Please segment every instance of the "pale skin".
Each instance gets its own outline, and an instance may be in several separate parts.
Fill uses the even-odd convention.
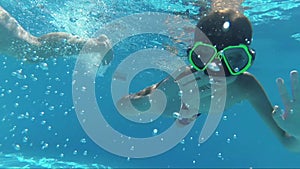
[[[299,73],[294,69],[290,74],[292,96],[290,97],[287,91],[287,89],[282,78],[278,78],[276,81],[284,107],[284,109],[280,109],[277,105],[273,105],[267,95],[264,89],[257,79],[250,73],[246,72],[235,77],[231,76],[226,77],[227,88],[226,99],[224,110],[225,111],[238,103],[249,101],[253,107],[263,120],[267,124],[278,139],[288,150],[295,152],[300,152],[300,92]],[[193,107],[193,103],[186,106],[186,104],[175,99],[178,95],[179,89],[174,84],[178,83],[177,78],[173,79],[169,77],[159,83],[153,85],[137,93],[121,98],[117,104],[118,109],[123,116],[132,116],[135,111],[131,111],[128,105],[132,104],[136,109],[142,113],[148,109],[151,102],[149,99],[153,93],[159,90],[163,91],[168,98],[168,103],[174,106],[167,106],[164,111],[164,115],[171,117],[175,107],[179,104],[181,109],[185,109],[181,115],[182,119],[178,120],[178,124],[183,126],[196,119],[199,114],[208,113],[211,99],[213,95],[210,87],[209,76],[203,73],[192,71],[192,68],[186,67],[186,71],[183,72],[178,79],[185,78],[190,79],[188,78],[196,79],[197,81],[199,92],[196,96],[200,96],[200,107]],[[240,4],[244,1],[242,0],[233,1],[221,0],[212,0],[211,4],[213,5],[211,11],[220,10],[228,8],[234,8],[235,11],[240,12],[244,11]],[[188,86],[188,81],[186,87],[186,88],[193,89],[195,85]],[[184,96],[188,90],[182,92]],[[198,110],[196,113],[191,110]],[[190,112],[194,112],[194,114],[190,114]],[[191,98],[193,100],[192,95]]]
[[[12,56],[29,62],[38,62],[45,59],[53,57],[57,57],[61,56],[65,57],[78,55],[84,47],[88,52],[96,52],[103,55],[111,49],[111,45],[109,40],[105,35],[101,35],[95,38],[83,38],[63,32],[54,32],[43,35],[39,37],[34,36],[28,32],[19,24],[17,20],[10,15],[7,11],[0,6],[0,53],[8,56]],[[110,54],[105,56],[103,63],[108,64],[111,60],[113,56]]]

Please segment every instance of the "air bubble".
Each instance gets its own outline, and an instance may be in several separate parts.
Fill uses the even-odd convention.
[[[11,94],[12,92],[12,90],[10,88],[8,91],[7,89],[7,94]]]
[[[27,111],[25,114],[25,118],[28,119],[30,115]]]
[[[31,121],[34,121],[35,119],[35,117],[33,117],[32,116]]]
[[[54,51],[58,53],[60,49],[61,48],[54,48]]]
[[[22,148],[21,147],[19,144],[15,144],[17,145],[14,145],[14,149],[18,151]]]
[[[237,67],[235,68],[234,69],[235,72],[239,72],[241,70]]]
[[[46,147],[47,149],[49,145],[46,143],[44,143],[43,147],[42,145],[42,150],[46,149]]]
[[[44,94],[49,95],[50,93],[50,91],[48,90],[44,92],[46,93]]]
[[[153,135],[156,135],[158,133],[158,129],[153,129],[153,133],[152,131]]]
[[[37,61],[39,58],[40,57],[36,55],[36,56],[29,58],[33,61]]]
[[[181,119],[181,117],[180,113],[176,112],[174,112],[173,115],[173,117],[177,119]]]
[[[178,96],[182,97],[183,95],[183,91],[180,90],[178,93]]]
[[[208,67],[206,67],[215,72],[219,72],[221,70],[219,66],[214,62],[210,62],[212,63],[208,64]]]
[[[29,130],[28,129],[24,129],[21,133],[23,134],[27,134]]]
[[[85,92],[87,89],[84,85],[81,89],[82,92]]]
[[[84,144],[87,142],[85,138],[83,138],[79,141]]]
[[[223,31],[228,31],[228,30],[230,27],[230,23],[231,22],[227,21],[225,23],[224,21],[223,27]]]
[[[52,111],[56,108],[54,106],[50,106],[48,109],[51,111]]]
[[[27,78],[27,76],[25,75],[23,75],[23,70],[21,69],[17,70],[16,72],[12,72],[11,75],[18,78],[18,79],[22,80]]]
[[[28,85],[24,85],[20,88],[23,90],[27,90],[28,89]]]
[[[15,103],[14,106],[15,108],[19,107],[19,103]]]
[[[185,144],[185,140],[183,138],[181,142],[179,143],[184,144]]]
[[[216,136],[219,136],[219,132],[217,130],[215,133]]]
[[[48,70],[48,64],[44,62],[42,63],[40,63],[39,66],[42,70]]]
[[[28,142],[28,137],[24,136],[26,137],[23,137],[23,141],[24,143]]]
[[[214,84],[215,82],[213,78],[210,78],[209,81],[210,84]]]
[[[17,118],[18,119],[24,119],[25,115],[24,117],[24,114],[20,114]]]

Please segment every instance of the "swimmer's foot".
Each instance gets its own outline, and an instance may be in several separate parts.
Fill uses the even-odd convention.
[[[98,53],[103,57],[102,62],[103,65],[108,65],[112,60],[114,55],[113,54],[112,45],[110,41],[107,36],[102,34],[96,38],[92,38],[87,41],[85,45],[87,52],[92,53]]]

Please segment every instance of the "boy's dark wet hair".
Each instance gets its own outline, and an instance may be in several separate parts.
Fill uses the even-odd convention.
[[[217,11],[211,12],[206,16],[200,19],[197,26],[201,31],[196,31],[195,38],[195,42],[199,41],[203,41],[203,35],[200,35],[202,30],[202,32],[205,34],[212,44],[216,46],[219,51],[228,46],[243,44],[250,45],[252,38],[252,27],[250,22],[247,17],[245,17],[242,13],[236,12],[232,10],[223,10],[221,11]],[[208,41],[204,43],[209,43]]]

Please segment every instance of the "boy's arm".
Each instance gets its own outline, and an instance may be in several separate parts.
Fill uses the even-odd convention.
[[[255,77],[249,73],[246,73],[238,77],[237,82],[240,89],[245,95],[245,99],[249,101],[254,108],[259,114],[262,118],[265,123],[270,127],[273,132],[277,137],[289,150],[294,151],[300,151],[300,141],[295,138],[296,137],[290,136],[288,135],[286,131],[282,129],[274,119],[274,112],[276,111],[270,101],[266,93],[261,85]]]

